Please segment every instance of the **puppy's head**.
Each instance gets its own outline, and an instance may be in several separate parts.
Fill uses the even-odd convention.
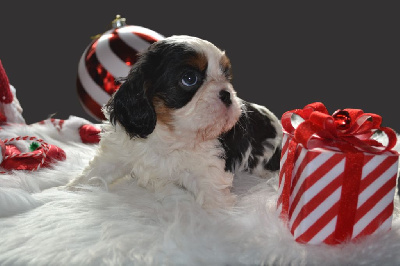
[[[231,82],[231,64],[225,53],[209,42],[195,37],[185,36],[173,36],[159,41],[152,44],[146,52],[142,53],[138,60],[134,65],[125,81],[103,109],[112,124],[119,123],[130,137],[145,138],[154,131],[157,126],[178,136],[193,137],[203,140],[215,138],[232,127],[237,121],[241,112],[241,100],[237,98]]]

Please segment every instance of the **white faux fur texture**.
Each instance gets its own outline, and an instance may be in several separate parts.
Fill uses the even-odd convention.
[[[86,191],[71,192],[58,188],[80,173],[93,155],[97,146],[73,141],[66,141],[52,137],[51,129],[22,126],[8,129],[1,134],[39,136],[51,144],[57,145],[65,150],[68,159],[55,165],[53,169],[42,169],[36,172],[15,172],[9,175],[0,175],[0,265],[268,265],[400,265],[400,236],[399,201],[396,193],[392,230],[386,233],[367,237],[358,242],[334,246],[319,245],[315,246],[299,244],[295,242],[289,232],[280,221],[275,210],[277,176],[273,176],[268,180],[263,180],[253,176],[237,176],[234,183],[234,192],[238,194],[240,200],[234,208],[221,212],[207,213],[185,191],[177,189],[175,194],[157,201],[153,194],[138,186],[133,179],[128,178],[110,187],[108,191],[88,187]]]

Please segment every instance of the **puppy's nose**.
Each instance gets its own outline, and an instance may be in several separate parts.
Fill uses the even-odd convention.
[[[221,90],[219,93],[219,97],[222,102],[228,107],[232,104],[231,98],[231,94],[227,91],[225,90]]]

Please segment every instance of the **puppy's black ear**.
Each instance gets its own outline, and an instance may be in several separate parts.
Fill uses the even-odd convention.
[[[156,123],[156,115],[154,107],[151,100],[150,90],[146,86],[146,82],[140,67],[134,67],[125,81],[115,93],[105,106],[105,110],[110,114],[110,122],[115,125],[117,121],[124,127],[126,132],[131,138],[136,137],[145,138],[154,131]]]

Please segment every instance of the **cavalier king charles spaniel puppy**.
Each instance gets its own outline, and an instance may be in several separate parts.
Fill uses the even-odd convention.
[[[230,190],[232,186],[234,174],[243,171],[262,177],[267,177],[271,172],[279,169],[280,149],[282,134],[280,122],[274,114],[265,107],[238,98],[231,82],[232,77],[230,60],[225,53],[208,41],[189,36],[172,36],[154,43],[140,56],[123,83],[103,108],[107,119],[102,126],[101,139],[97,153],[80,176],[70,182],[67,187],[73,188],[83,184],[94,184],[100,181],[109,184],[122,177],[129,175],[136,179],[138,184],[149,189],[157,194],[171,186],[184,189],[191,193],[199,204],[207,209],[228,207],[233,205],[236,197]]]

